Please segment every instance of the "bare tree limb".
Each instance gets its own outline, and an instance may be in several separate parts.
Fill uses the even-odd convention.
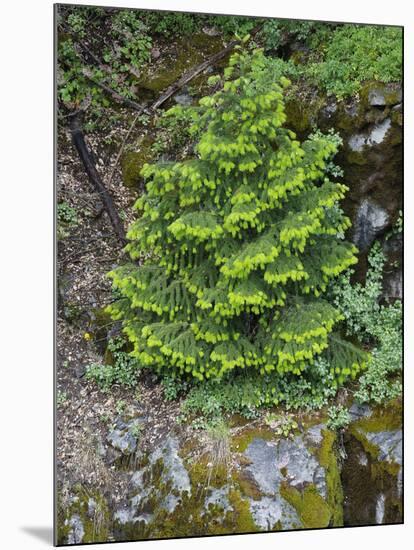
[[[94,186],[96,191],[100,196],[116,233],[120,241],[124,244],[127,242],[126,239],[125,229],[116,209],[112,197],[106,188],[91,158],[91,154],[87,147],[82,129],[81,113],[79,111],[69,118],[73,143],[84,166],[90,180]]]
[[[92,83],[100,88],[112,97],[116,101],[141,113],[149,114],[150,111],[144,106],[132,100],[121,95],[117,91],[103,83],[97,80],[93,79],[88,71],[84,69],[83,73],[86,78]]]

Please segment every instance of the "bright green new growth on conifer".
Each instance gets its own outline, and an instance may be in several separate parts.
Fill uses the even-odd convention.
[[[349,375],[354,376],[363,365],[361,357],[349,342],[343,347],[338,336],[331,345],[330,333],[342,315],[321,297],[330,279],[356,262],[356,248],[340,237],[351,223],[338,206],[347,189],[345,185],[329,181],[325,167],[337,148],[333,140],[319,134],[300,144],[293,132],[283,127],[285,121],[283,89],[289,82],[264,70],[265,60],[261,49],[249,54],[240,49],[230,59],[221,90],[200,100],[198,107],[189,107],[193,121],[192,132],[199,137],[193,158],[182,162],[166,162],[143,166],[142,174],[146,181],[146,192],[135,204],[140,216],[129,229],[127,249],[133,261],[110,272],[114,287],[121,298],[110,306],[112,317],[123,321],[124,330],[135,347],[133,353],[142,364],[157,370],[179,375],[190,373],[198,379],[217,378],[234,369],[256,369],[262,373],[299,375],[312,367],[313,359],[330,346],[340,350],[341,360],[333,369],[342,382]],[[166,114],[173,117],[178,107]]]

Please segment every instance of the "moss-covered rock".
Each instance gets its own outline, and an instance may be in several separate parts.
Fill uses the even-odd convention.
[[[304,528],[319,528],[328,527],[332,516],[332,512],[328,505],[313,485],[308,485],[302,493],[295,488],[290,486],[285,482],[281,487],[281,494],[296,510],[299,515],[301,521]]]
[[[397,400],[386,406],[362,409],[363,414],[350,425],[344,437],[345,449],[348,457],[344,464],[342,472],[342,483],[347,497],[344,509],[345,525],[360,525],[384,523],[398,523],[402,521],[402,437],[401,424],[402,420],[401,401]]]
[[[184,38],[177,40],[166,48],[163,56],[160,57],[157,63],[149,65],[143,70],[138,80],[137,84],[141,87],[156,93],[164,91],[171,85],[177,81],[185,72],[201,63],[206,57],[213,54],[222,49],[223,45],[222,38],[218,36],[214,37],[201,33],[192,35],[191,40]],[[192,86],[200,85],[203,81],[203,77],[198,77],[192,81]]]
[[[79,485],[75,489],[74,494],[71,498],[69,506],[64,510],[60,510],[58,525],[58,544],[72,544],[102,542],[107,542],[109,534],[111,530],[112,520],[108,503],[105,497],[98,490],[90,490],[84,486]]]
[[[126,187],[131,188],[138,188],[142,180],[140,173],[144,164],[150,162],[153,158],[151,147],[154,141],[153,137],[146,135],[140,141],[137,145],[135,150],[124,153],[121,158],[121,165],[123,181]]]

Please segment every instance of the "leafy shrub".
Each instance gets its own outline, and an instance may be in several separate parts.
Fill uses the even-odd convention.
[[[141,17],[152,33],[159,34],[169,38],[179,36],[187,36],[192,33],[199,31],[202,25],[203,17],[196,14],[163,12],[142,12]]]
[[[357,399],[361,401],[372,401],[380,403],[400,395],[401,391],[401,382],[400,375],[402,364],[402,306],[399,300],[391,304],[381,304],[382,284],[382,276],[385,259],[380,243],[375,243],[371,250],[368,258],[369,266],[365,285],[357,284],[352,285],[350,281],[351,272],[347,272],[338,279],[333,286],[334,302],[344,316],[348,334],[357,336],[360,341],[373,348],[367,370],[359,380],[360,386],[356,394]]]
[[[93,107],[108,106],[109,102],[103,91],[95,82],[107,85],[126,98],[133,97],[137,71],[142,68],[149,59],[152,41],[145,24],[140,18],[140,11],[118,10],[109,13],[99,8],[76,6],[59,6],[58,27],[61,31],[58,36],[58,97],[67,104],[77,105],[89,98]],[[110,35],[111,41],[109,45],[103,34]],[[88,42],[85,48],[86,37]]]
[[[124,330],[134,347],[132,354],[143,365],[160,372],[194,377],[199,380],[216,379],[235,369],[255,370],[262,375],[274,372],[281,377],[288,373],[299,378],[312,368],[315,357],[330,346],[332,357],[339,348],[341,357],[334,370],[343,377],[355,376],[363,364],[363,354],[337,336],[329,343],[333,327],[342,317],[339,311],[321,297],[330,279],[356,262],[355,247],[338,237],[351,223],[336,206],[347,190],[346,186],[330,181],[325,172],[327,163],[337,149],[334,137],[317,134],[300,145],[294,133],[282,126],[285,121],[282,88],[289,82],[282,78],[278,84],[266,70],[261,49],[250,55],[240,50],[233,55],[225,72],[223,89],[201,100],[198,108],[189,108],[193,118],[192,132],[201,132],[195,158],[182,162],[168,162],[143,166],[142,175],[147,179],[147,192],[134,205],[142,216],[129,228],[127,249],[133,262],[119,267],[109,274],[122,298],[108,307],[114,319],[122,319]]]
[[[257,24],[262,21],[261,19],[248,17],[238,16],[220,16],[210,17],[210,15],[207,19],[208,24],[213,25],[223,32],[225,35],[243,37],[252,31]]]
[[[340,26],[333,32],[331,39],[327,42],[323,61],[312,65],[306,69],[308,76],[312,76],[328,93],[334,94],[338,97],[345,97],[353,94],[361,88],[361,83],[367,80],[378,80],[384,82],[400,81],[402,76],[402,29],[393,27],[363,26],[353,24]]]
[[[104,55],[105,62],[110,62],[113,70],[122,72],[129,71],[130,65],[136,69],[141,68],[150,58],[150,51],[152,44],[152,40],[148,33],[147,26],[141,21],[139,12],[130,10],[121,10],[114,15],[111,28],[111,31],[114,41],[119,42],[119,46],[114,53],[113,48],[108,48]]]
[[[311,48],[315,48],[325,39],[329,36],[335,26],[328,23],[322,23],[310,21],[288,20],[269,19],[264,22],[261,33],[263,37],[265,49],[270,50],[276,50],[282,46],[293,41],[297,41]]]
[[[170,376],[163,376],[161,379],[161,384],[163,388],[163,392],[165,399],[170,400],[170,401],[175,400],[189,389],[189,384],[186,382],[174,377]]]
[[[300,22],[283,22],[275,20],[269,20],[264,23],[262,34],[265,47],[270,50],[276,50],[293,39],[303,42],[311,49],[304,53],[301,63],[296,59],[271,58],[269,63],[274,63],[280,73],[303,85],[312,85],[340,99],[357,94],[366,80],[378,80],[384,82],[400,81],[402,77],[402,32],[400,28],[355,25],[351,24],[343,25],[317,24],[301,27]]]
[[[139,363],[129,353],[125,351],[125,340],[121,338],[109,339],[108,348],[112,356],[112,364],[104,364],[94,363],[88,366],[86,370],[86,379],[95,381],[102,390],[107,391],[115,384],[131,388],[136,386],[138,381],[139,369]]]
[[[290,375],[278,376],[273,373],[262,375],[256,372],[243,372],[239,374],[227,377],[219,382],[211,381],[200,383],[195,383],[188,392],[182,406],[184,416],[195,414],[204,419],[220,418],[225,414],[233,414],[237,413],[249,419],[257,417],[260,409],[274,407],[282,404],[286,410],[308,410],[319,409],[326,405],[336,393],[338,384],[330,365],[325,358],[317,358],[314,363],[313,368],[300,377]]]

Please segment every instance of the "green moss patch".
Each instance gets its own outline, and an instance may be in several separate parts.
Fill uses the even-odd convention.
[[[303,524],[303,528],[321,528],[328,527],[332,516],[332,512],[329,506],[318,492],[314,485],[307,486],[302,493],[294,487],[290,487],[286,482],[281,485],[281,496],[295,508]]]
[[[331,513],[331,522],[332,526],[343,526],[343,492],[337,455],[335,450],[336,434],[329,430],[323,430],[323,439],[320,447],[318,451],[318,457],[321,466],[325,468],[326,473],[327,495],[327,503]]]
[[[374,409],[372,414],[368,417],[365,417],[356,421],[352,424],[353,428],[357,428],[359,430],[367,432],[371,432],[392,431],[401,428],[403,416],[401,399],[395,399],[387,404]]]
[[[84,530],[83,543],[107,542],[112,523],[108,504],[104,496],[96,490],[90,490],[82,486],[78,486],[75,492],[75,495],[68,509],[59,514],[58,531],[58,540],[59,544],[66,544],[71,529],[70,525],[65,525],[65,522],[75,515],[79,516],[81,522]]]
[[[270,428],[266,427],[254,427],[252,428],[247,428],[237,435],[232,438],[231,443],[231,450],[235,452],[244,452],[247,448],[252,442],[256,438],[260,438],[269,441],[275,438],[275,433]]]
[[[154,139],[150,136],[145,136],[140,142],[138,151],[131,151],[124,153],[121,159],[121,166],[124,185],[129,188],[133,188],[138,186],[141,180],[140,172],[144,164],[153,161],[153,154],[151,149]]]

